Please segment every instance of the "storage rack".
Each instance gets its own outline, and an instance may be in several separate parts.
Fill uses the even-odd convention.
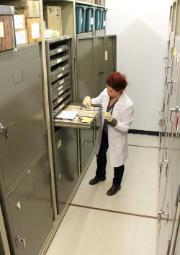
[[[54,39],[46,40],[46,52],[47,62],[48,80],[49,100],[51,112],[52,121],[59,111],[61,110],[72,101],[72,76],[71,71],[72,73],[71,48],[71,37],[67,37],[63,36],[65,37],[61,37],[58,39]]]
[[[40,6],[40,13],[42,40],[39,44],[41,51],[41,56],[38,58],[42,61],[43,79],[43,89],[44,109],[46,120],[46,128],[47,134],[43,135],[47,138],[48,146],[48,162],[46,168],[42,165],[43,173],[47,178],[51,187],[51,198],[47,198],[51,205],[50,209],[52,218],[45,221],[49,224],[48,221],[54,226],[45,231],[46,223],[43,228],[40,225],[39,230],[43,232],[46,239],[43,245],[41,243],[38,254],[45,254],[46,251],[66,211],[75,191],[80,183],[90,161],[95,143],[96,143],[101,121],[97,115],[91,123],[69,123],[70,128],[66,130],[66,125],[55,119],[57,113],[63,109],[72,102],[75,98],[78,88],[76,83],[77,76],[76,63],[77,59],[76,52],[77,40],[75,17],[76,13],[75,10],[76,4],[83,4],[90,7],[106,9],[102,5],[87,2],[65,0],[55,1],[47,1],[39,0]],[[52,5],[60,5],[62,9],[63,36],[57,39],[44,40],[43,6],[46,2]],[[76,151],[79,166],[75,165],[71,158],[74,174],[73,179],[62,198],[62,189],[69,184],[65,182],[63,173],[59,174],[55,170],[66,152],[71,150],[70,156]],[[18,241],[18,249],[22,249],[22,254],[29,252],[34,255],[38,255],[33,251],[34,241],[31,242],[31,248],[28,246],[25,252],[23,246],[25,242],[23,235]],[[23,1],[10,0],[8,1],[0,1],[3,4],[8,4],[13,5],[25,2]],[[63,207],[59,207],[58,203],[62,201],[63,198],[65,202]],[[14,215],[14,220],[18,226],[17,215]],[[21,186],[17,185],[17,195]],[[9,240],[14,243],[14,235]],[[55,162],[55,158],[59,157],[59,162]],[[22,255],[19,251],[13,254]],[[58,189],[61,197],[57,197]],[[21,45],[15,51],[21,50]],[[27,244],[31,238],[26,238]],[[23,219],[27,218],[26,211]],[[27,49],[33,45],[26,45]],[[92,36],[96,35],[94,29]],[[58,188],[57,182],[61,182]],[[64,169],[68,168],[66,163]],[[29,227],[25,229],[29,232]],[[37,238],[34,234],[32,238]],[[12,211],[18,210],[13,208]],[[40,244],[40,240],[36,243]],[[62,141],[63,146],[60,145]],[[68,141],[69,145],[65,142]],[[86,37],[88,34],[84,34]],[[90,75],[94,75],[92,72]],[[26,187],[26,183],[23,185]],[[37,231],[37,235],[40,233]],[[24,228],[26,227],[24,223]]]

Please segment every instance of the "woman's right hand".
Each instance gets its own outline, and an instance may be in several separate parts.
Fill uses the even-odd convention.
[[[86,96],[83,101],[82,103],[85,107],[90,108],[91,104],[91,98],[88,96]]]

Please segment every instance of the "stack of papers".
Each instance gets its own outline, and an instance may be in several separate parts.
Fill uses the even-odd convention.
[[[56,115],[56,118],[61,119],[73,120],[76,116],[78,112],[72,111],[64,111],[60,112],[60,113]]]

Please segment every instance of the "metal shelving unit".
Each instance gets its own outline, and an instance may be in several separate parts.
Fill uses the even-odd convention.
[[[16,171],[10,171],[13,175],[8,175],[9,168],[6,173],[11,183],[2,183],[3,189],[8,191],[4,194],[2,210],[6,215],[5,220],[10,247],[12,255],[35,255],[39,254],[44,255],[55,233],[84,174],[93,155],[96,142],[101,124],[101,119],[99,115],[99,106],[93,109],[94,114],[91,122],[85,123],[79,118],[74,121],[64,121],[55,117],[60,111],[69,109],[67,107],[75,107],[73,103],[77,100],[78,91],[82,88],[77,84],[81,79],[80,73],[76,72],[79,64],[77,58],[77,40],[75,21],[75,11],[76,3],[81,3],[90,6],[104,8],[98,5],[72,0],[48,1],[39,0],[42,39],[40,43],[36,45],[30,44],[24,47],[18,47],[15,51],[2,53],[0,57],[7,55],[17,56],[22,52],[30,51],[31,48],[38,48],[38,54],[35,54],[37,58],[33,64],[27,60],[33,60],[31,53],[29,53],[28,57],[24,57],[24,67],[29,64],[29,81],[35,77],[30,70],[40,73],[38,75],[39,81],[36,87],[42,89],[41,94],[42,98],[38,97],[39,93],[30,90],[28,94],[29,98],[21,97],[15,102],[22,102],[26,105],[33,108],[37,104],[43,107],[41,113],[32,115],[32,123],[44,123],[38,129],[44,135],[36,137],[34,141],[28,133],[23,129],[22,134],[26,136],[22,140],[28,139],[30,145],[34,143],[35,154],[37,157],[33,158],[22,171],[17,167]],[[62,9],[63,37],[45,40],[44,35],[43,8],[45,4],[54,2],[61,5]],[[15,80],[23,79],[20,71],[16,70],[14,73]],[[41,213],[44,209],[46,212],[44,220],[46,224],[42,226],[41,217]],[[84,109],[80,109],[80,105],[76,104],[80,118],[84,114]],[[46,149],[40,153],[36,153],[42,141],[42,147]],[[30,146],[24,146],[23,153],[31,149]],[[11,4],[19,3],[20,1],[13,0],[7,3]],[[9,70],[17,69],[18,64],[14,64]],[[32,217],[32,224],[26,221],[27,217]],[[34,225],[39,226],[39,231],[34,232]],[[19,113],[26,109],[21,105]],[[20,146],[21,144],[16,142],[13,146]],[[1,4],[7,4],[6,1],[0,1]],[[32,99],[29,103],[30,95],[32,95]],[[32,131],[28,125],[26,129]],[[71,154],[75,155],[72,161]],[[12,105],[16,109],[14,101]],[[22,194],[22,200],[18,195]],[[38,207],[39,213],[35,212]],[[91,35],[95,37],[94,31]],[[15,151],[19,154],[19,149]],[[30,195],[34,195],[32,200]],[[36,237],[40,234],[41,238]],[[97,74],[91,73],[92,76]],[[9,61],[13,60],[9,57]]]

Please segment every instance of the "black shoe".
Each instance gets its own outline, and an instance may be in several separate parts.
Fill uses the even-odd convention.
[[[105,181],[106,179],[106,177],[97,177],[95,176],[94,178],[89,181],[90,186],[91,185],[94,185],[102,181]]]
[[[115,195],[120,189],[122,187],[119,185],[115,185],[113,184],[109,190],[108,190],[106,194],[109,196]]]

